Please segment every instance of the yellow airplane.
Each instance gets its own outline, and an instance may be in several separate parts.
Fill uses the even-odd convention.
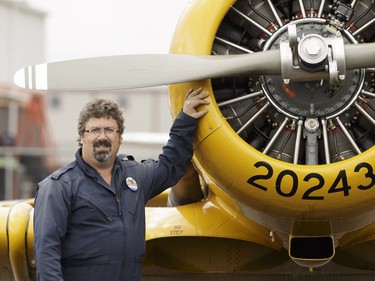
[[[375,6],[373,0],[332,1],[318,0],[283,1],[273,0],[190,0],[173,36],[170,54],[103,57],[50,63],[27,67],[15,73],[15,83],[21,87],[37,90],[84,90],[129,88],[168,85],[172,115],[176,116],[183,103],[183,94],[190,88],[202,87],[210,96],[209,112],[200,122],[197,130],[192,164],[178,185],[149,202],[147,208],[147,250],[143,264],[190,272],[245,272],[273,268],[290,260],[311,270],[333,262],[350,268],[375,270],[375,90]],[[35,273],[33,253],[33,201],[11,203],[0,208],[0,271],[3,276],[13,274],[15,280],[32,280]]]

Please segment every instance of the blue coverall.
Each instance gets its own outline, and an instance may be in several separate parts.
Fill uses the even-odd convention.
[[[184,173],[191,160],[193,152],[193,142],[197,120],[187,115],[181,111],[171,127],[170,138],[157,160],[150,160],[139,162],[122,158],[117,155],[112,172],[112,186],[108,185],[95,170],[82,160],[79,149],[76,154],[76,160],[58,170],[39,183],[35,200],[34,223],[34,247],[37,269],[38,281],[57,281],[61,280],[70,281],[136,281],[141,280],[141,263],[145,250],[145,205],[148,200],[177,183]]]

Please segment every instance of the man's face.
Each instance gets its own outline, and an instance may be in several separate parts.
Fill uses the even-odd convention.
[[[100,163],[112,165],[115,158],[118,152],[122,139],[118,132],[117,122],[111,118],[104,117],[102,118],[92,118],[87,122],[85,127],[85,131],[81,137],[82,149],[82,158],[89,164],[94,167]]]

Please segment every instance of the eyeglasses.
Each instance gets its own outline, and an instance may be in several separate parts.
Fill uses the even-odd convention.
[[[99,136],[102,132],[103,131],[106,136],[113,136],[114,134],[119,132],[119,130],[114,129],[116,128],[111,127],[101,128],[95,127],[84,131],[85,132],[92,136]]]

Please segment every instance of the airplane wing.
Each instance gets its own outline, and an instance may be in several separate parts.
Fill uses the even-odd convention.
[[[152,265],[175,270],[193,272],[234,272],[262,270],[282,264],[289,260],[287,251],[282,248],[281,240],[276,237],[271,241],[269,230],[245,218],[226,211],[216,198],[212,196],[208,200],[176,207],[147,207],[146,212],[147,229],[146,230],[147,250],[144,262],[144,266]]]
[[[375,270],[375,256],[374,252],[375,244],[375,224],[371,223],[365,227],[355,231],[345,234],[340,240],[340,246],[336,250],[334,261],[337,263],[347,267],[352,267],[363,270]]]
[[[228,212],[222,207],[214,195],[209,200],[177,207],[146,207],[147,235],[146,239],[147,250],[144,260],[144,267],[152,265],[177,270],[196,272],[223,272],[260,270],[279,265],[289,260],[287,252],[282,246],[281,240],[275,237],[271,241],[269,230],[243,217]],[[33,200],[22,201],[5,207],[0,207],[0,262],[2,266],[0,272],[1,280],[9,280],[14,273],[15,280],[27,280],[35,273],[33,259],[33,232],[32,228],[33,210]],[[242,258],[233,258],[237,256]]]

